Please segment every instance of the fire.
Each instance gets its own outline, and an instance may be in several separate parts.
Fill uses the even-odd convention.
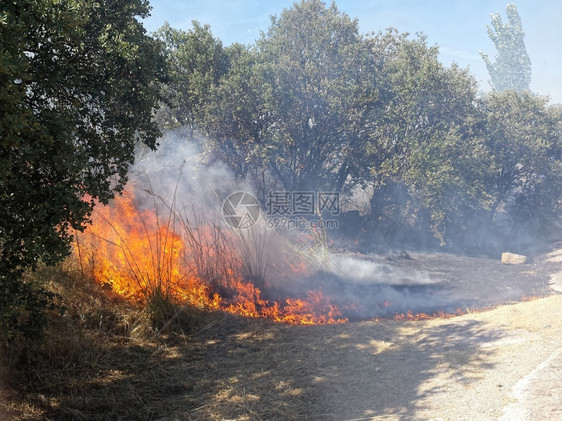
[[[185,217],[178,217],[172,205],[162,205],[159,212],[156,198],[152,207],[147,210],[139,207],[131,190],[114,200],[110,206],[97,206],[90,225],[84,234],[77,233],[73,251],[83,266],[91,270],[91,276],[99,283],[110,286],[112,290],[130,300],[142,301],[157,293],[165,294],[178,302],[209,310],[219,310],[251,318],[266,318],[279,322],[304,325],[346,323],[348,319],[337,305],[331,303],[331,299],[320,290],[309,291],[298,297],[278,296],[267,287],[265,272],[261,270],[259,262],[252,262],[252,245],[245,243],[241,247],[239,234],[212,224],[204,224],[199,220],[194,224]],[[408,313],[377,317],[374,321],[388,319],[412,321],[434,318],[449,318],[466,312],[458,308],[456,313]],[[294,275],[305,276],[309,267],[304,259],[294,258],[279,266]],[[352,314],[357,311],[357,303],[348,303],[343,310]],[[385,300],[381,305],[390,311],[392,303]]]
[[[197,225],[191,227],[186,219],[179,218],[168,205],[165,217],[157,210],[142,210],[137,206],[133,193],[128,190],[124,195],[116,198],[110,206],[98,206],[92,220],[92,224],[84,234],[77,235],[74,252],[81,262],[87,262],[93,277],[99,283],[110,285],[113,290],[128,299],[140,301],[157,292],[168,294],[179,302],[203,308],[220,310],[252,318],[268,318],[275,321],[293,324],[329,324],[344,323],[348,321],[337,306],[331,304],[329,299],[320,291],[309,291],[301,298],[287,297],[273,299],[264,297],[264,292],[244,276],[244,264],[236,253],[233,235],[214,226]],[[295,270],[303,269],[295,262]]]
[[[542,297],[536,296],[523,296],[521,299],[522,302],[532,301],[540,299]]]
[[[414,313],[410,311],[396,315],[392,318],[395,320],[401,320],[414,321],[431,319],[438,318],[450,318],[464,314],[467,311],[463,311],[461,308],[457,308],[455,313],[448,313],[440,311],[431,314],[423,313]]]

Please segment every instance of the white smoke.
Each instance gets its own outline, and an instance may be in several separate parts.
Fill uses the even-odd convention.
[[[307,255],[306,248],[293,245],[288,248],[287,243],[300,236],[296,232],[279,233],[266,228],[263,219],[243,235],[245,241],[252,240],[252,258],[261,259],[262,270],[266,275],[266,285],[277,295],[298,296],[310,290],[319,289],[332,298],[334,302],[343,306],[355,303],[355,318],[389,316],[410,310],[416,311],[441,310],[448,300],[439,289],[439,280],[432,279],[427,272],[414,269],[380,257],[370,256],[361,257],[344,254],[326,252],[327,264],[323,267],[315,266],[316,256],[310,256],[308,267],[294,272],[291,267]],[[237,180],[226,164],[219,161],[208,162],[200,140],[189,138],[185,130],[174,130],[166,133],[160,141],[160,148],[155,152],[140,148],[137,153],[137,160],[130,172],[130,182],[134,189],[137,205],[146,208],[160,207],[160,213],[167,208],[162,204],[175,202],[175,208],[187,214],[187,219],[198,219],[211,224],[219,224],[228,229],[221,214],[223,201],[229,194],[240,191],[253,193],[249,182]]]
[[[197,140],[189,137],[184,129],[168,130],[160,140],[160,146],[155,152],[144,149],[138,149],[136,162],[130,171],[130,179],[137,193],[141,190],[148,190],[158,194],[162,198],[170,201],[175,199],[180,207],[191,208],[200,212],[219,212],[223,201],[228,194],[238,191],[252,192],[250,185],[244,181],[236,181],[232,172],[225,163],[219,161],[207,162],[203,149]]]
[[[348,255],[331,254],[330,259],[330,271],[339,276],[347,276],[355,282],[362,284],[375,284],[380,283],[392,285],[431,285],[441,281],[431,278],[427,272],[410,268],[406,270],[396,265],[380,263],[375,261]]]

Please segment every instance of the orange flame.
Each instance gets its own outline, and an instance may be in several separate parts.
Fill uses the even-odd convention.
[[[460,308],[457,308],[455,313],[447,313],[441,311],[430,314],[424,313],[414,313],[410,311],[396,315],[392,318],[395,320],[401,320],[414,321],[431,319],[436,318],[450,318],[461,315],[466,313],[466,311]],[[378,319],[374,321],[379,321]]]
[[[92,270],[92,276],[97,282],[110,285],[113,290],[131,300],[142,300],[157,292],[168,294],[179,302],[207,309],[217,309],[252,318],[261,317],[292,324],[329,324],[344,323],[348,321],[337,306],[331,304],[329,299],[319,291],[310,291],[302,298],[283,298],[276,301],[265,299],[260,289],[242,275],[242,264],[228,241],[221,241],[229,234],[207,226],[191,228],[186,226],[186,221],[174,216],[163,218],[157,210],[141,210],[137,207],[132,192],[128,191],[122,196],[116,198],[110,206],[103,207],[98,205],[92,219],[92,224],[85,233],[76,236],[75,253],[82,261],[86,260]]]

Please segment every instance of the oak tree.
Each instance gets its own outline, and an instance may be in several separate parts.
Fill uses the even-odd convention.
[[[159,43],[147,35],[138,18],[146,17],[150,8],[146,0],[71,0],[9,0],[3,2],[0,11],[0,294],[1,330],[7,338],[19,328],[37,331],[41,323],[41,306],[46,300],[39,300],[29,285],[21,282],[21,274],[26,269],[35,267],[40,261],[50,264],[61,260],[68,253],[73,229],[83,229],[96,201],[105,203],[125,185],[129,165],[133,162],[135,145],[140,141],[154,149],[160,131],[151,118],[159,97],[159,84],[164,78],[164,63]]]

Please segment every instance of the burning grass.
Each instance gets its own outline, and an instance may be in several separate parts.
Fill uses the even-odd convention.
[[[186,304],[201,309],[218,310],[253,318],[266,318],[279,322],[294,324],[335,324],[347,321],[338,307],[319,290],[305,292],[302,297],[279,296],[273,288],[264,293],[268,285],[268,271],[281,278],[288,276],[282,269],[296,267],[303,258],[296,254],[284,257],[292,262],[281,262],[280,255],[270,260],[266,253],[269,233],[260,224],[245,232],[225,229],[221,224],[205,221],[178,207],[174,198],[170,203],[153,195],[153,208],[141,210],[136,203],[133,193],[130,189],[121,197],[116,198],[110,207],[97,207],[92,224],[83,235],[77,235],[75,252],[85,273],[127,299],[148,302],[148,308],[155,308],[155,319],[165,320],[171,316],[164,303]]]
[[[247,230],[230,229],[208,214],[203,217],[193,209],[181,208],[174,198],[170,201],[144,189],[144,202],[150,202],[149,208],[138,205],[131,188],[123,196],[116,198],[109,207],[97,207],[92,224],[85,233],[77,235],[74,254],[84,274],[128,300],[144,303],[154,327],[161,327],[175,317],[174,308],[178,305],[187,305],[201,310],[212,311],[218,310],[251,318],[266,318],[278,322],[301,325],[346,323],[349,319],[365,319],[356,302],[324,293],[318,275],[329,273],[331,260],[326,232],[302,232],[295,244],[284,240],[260,223]],[[370,318],[377,321],[386,318],[401,320],[420,320],[437,317],[445,319],[464,312],[459,309],[455,312],[415,313],[410,312],[394,313],[388,302],[380,303],[361,287],[352,296],[362,300],[361,306],[370,306],[381,314]],[[354,280],[342,272],[346,288],[353,288]],[[313,266],[318,270],[311,276]],[[312,288],[307,287],[310,278]]]

